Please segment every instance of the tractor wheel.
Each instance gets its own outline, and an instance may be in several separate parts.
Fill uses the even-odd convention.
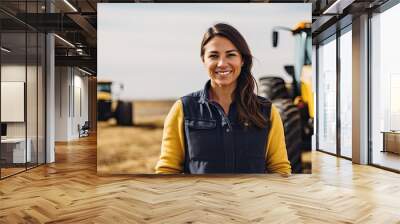
[[[286,87],[285,82],[282,78],[276,77],[263,77],[261,78],[260,79],[261,91],[266,98],[272,101],[272,100],[285,98],[290,98],[289,93]]]
[[[118,101],[115,113],[114,114],[115,117],[117,121],[117,125],[125,126],[129,126],[133,125],[133,107],[132,102],[130,102]]]
[[[98,108],[97,115],[97,120],[100,121],[106,121],[112,117],[111,102],[110,100],[98,100],[97,103],[97,110]]]
[[[301,139],[302,134],[301,117],[300,113],[297,107],[293,103],[290,99],[277,99],[272,101],[272,102],[278,110],[280,114],[283,123],[284,129],[286,147],[289,161],[290,161],[292,169],[292,173],[302,173],[302,161],[301,159],[302,151],[301,147],[302,143],[302,137]]]

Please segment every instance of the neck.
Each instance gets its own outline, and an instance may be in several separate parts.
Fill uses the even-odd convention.
[[[217,102],[222,105],[226,105],[229,106],[232,101],[233,101],[232,96],[237,84],[235,82],[233,85],[225,86],[219,86],[216,84],[212,82],[211,81],[210,94],[210,99]]]

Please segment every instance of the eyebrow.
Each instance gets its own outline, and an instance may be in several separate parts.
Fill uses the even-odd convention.
[[[239,53],[239,51],[237,50],[229,50],[225,52],[228,53],[234,52]],[[212,54],[213,53],[220,53],[217,51],[209,51],[208,53]]]

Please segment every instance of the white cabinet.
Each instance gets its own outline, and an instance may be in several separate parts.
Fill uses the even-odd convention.
[[[12,152],[12,163],[20,163],[31,162],[32,160],[32,155],[31,150],[32,142],[30,138],[27,139],[27,149],[25,152],[25,138],[8,138],[6,139],[2,139],[1,141],[2,147],[6,147],[8,151]],[[9,155],[10,157],[10,161],[11,159],[11,155]]]

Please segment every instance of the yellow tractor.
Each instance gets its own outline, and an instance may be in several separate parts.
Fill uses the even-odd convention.
[[[312,88],[312,70],[311,65],[312,49],[311,22],[301,22],[293,29],[285,27],[274,27],[273,32],[273,47],[277,47],[279,40],[279,30],[283,30],[291,32],[296,42],[295,47],[295,65],[284,65],[285,72],[292,78],[292,83],[285,83],[284,79],[280,76],[266,76],[259,79],[262,94],[273,102],[279,111],[284,125],[285,133],[285,137],[288,154],[289,159],[291,163],[293,173],[311,173],[311,161],[310,157],[306,158],[306,156],[311,150],[311,138],[313,134],[314,104]]]
[[[108,80],[97,81],[97,117],[98,121],[107,121],[112,118],[116,118],[117,125],[124,125],[126,126],[133,125],[133,103],[131,102],[119,100],[120,99],[114,100],[113,97],[112,90],[113,82]],[[123,89],[123,85],[120,83],[119,87],[122,92]]]

